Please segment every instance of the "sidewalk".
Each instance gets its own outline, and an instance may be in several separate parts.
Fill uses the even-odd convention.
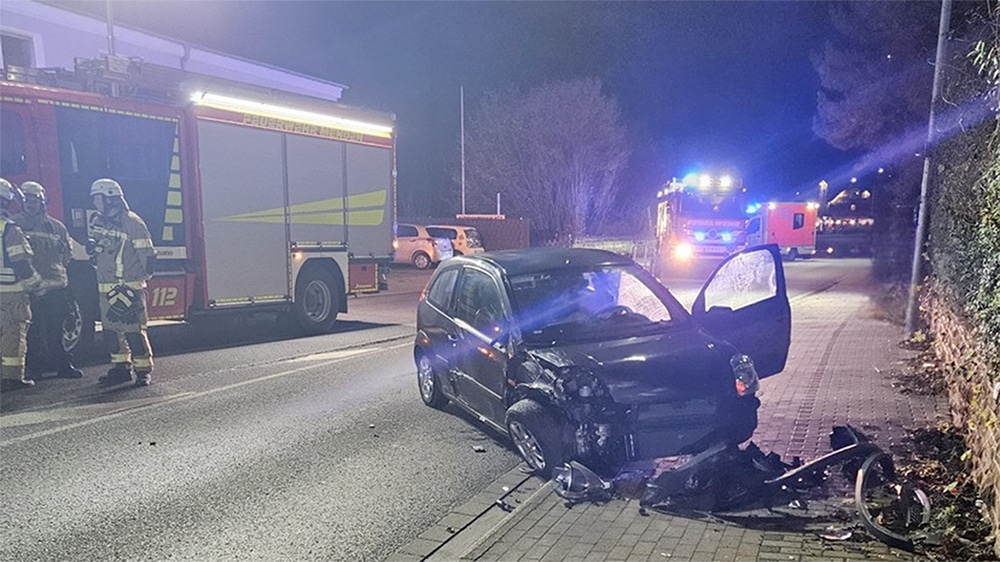
[[[828,526],[851,529],[858,519],[838,520],[836,515],[853,514],[853,501],[847,490],[833,490],[829,499],[809,505],[807,510],[784,509],[785,517],[762,511],[748,512],[737,522],[710,515],[689,517],[650,510],[640,514],[638,498],[617,497],[604,504],[584,503],[570,507],[553,491],[552,485],[531,477],[518,487],[509,514],[491,506],[519,478],[516,469],[495,489],[485,491],[463,509],[491,517],[493,522],[487,529],[468,524],[436,526],[389,559],[395,561],[434,560],[530,561],[657,560],[713,562],[732,561],[796,561],[917,560],[913,555],[890,548],[873,539],[861,540],[862,533],[855,529],[853,540],[833,541],[818,536]],[[774,451],[787,461],[797,455],[808,462],[830,451],[828,437],[832,426],[849,424],[867,433],[883,450],[898,455],[908,430],[930,426],[948,417],[945,397],[904,394],[892,386],[891,371],[899,371],[900,361],[913,354],[896,346],[902,335],[899,328],[876,318],[868,297],[852,290],[841,291],[835,286],[826,291],[792,300],[793,318],[792,344],[785,372],[763,381],[759,426],[752,440],[766,452]]]

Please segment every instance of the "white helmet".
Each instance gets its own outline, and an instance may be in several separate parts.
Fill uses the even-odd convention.
[[[20,191],[6,179],[0,178],[0,197],[3,201],[10,202],[20,198]]]
[[[46,200],[45,189],[40,183],[33,181],[27,181],[22,183],[20,189],[24,196],[34,196],[40,199],[44,203]]]
[[[92,196],[100,194],[111,197],[124,197],[121,186],[115,180],[106,178],[101,178],[92,183],[90,194]]]

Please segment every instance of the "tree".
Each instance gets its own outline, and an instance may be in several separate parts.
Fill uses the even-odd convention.
[[[530,219],[535,240],[564,242],[582,234],[599,232],[609,215],[618,189],[617,179],[628,158],[625,127],[616,101],[602,94],[600,81],[591,77],[550,83],[521,93],[513,89],[486,94],[466,130],[466,183],[467,205],[471,212],[491,210],[499,193],[505,213]]]

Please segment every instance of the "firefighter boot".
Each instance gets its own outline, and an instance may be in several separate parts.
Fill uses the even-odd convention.
[[[68,352],[63,359],[63,363],[57,372],[57,378],[77,379],[83,377],[84,373],[73,364],[72,357]]]
[[[59,378],[76,379],[81,378],[85,375],[81,370],[77,368],[71,363],[67,363],[58,371],[57,376]]]
[[[137,372],[136,375],[135,386],[139,387],[148,386],[151,384],[151,372]]]
[[[98,383],[104,385],[115,385],[132,381],[133,374],[131,364],[125,363],[116,364],[104,375],[98,378]]]

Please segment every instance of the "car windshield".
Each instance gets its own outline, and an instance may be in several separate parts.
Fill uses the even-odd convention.
[[[602,266],[591,269],[560,269],[515,276],[509,279],[517,321],[525,340],[543,340],[590,339],[611,334],[617,337],[640,334],[659,329],[683,318],[682,310],[663,301],[639,274],[636,266]]]

